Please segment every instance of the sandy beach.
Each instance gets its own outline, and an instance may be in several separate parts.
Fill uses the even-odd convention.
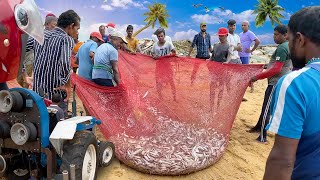
[[[156,176],[142,173],[128,167],[115,158],[110,166],[98,169],[98,180],[147,180],[151,179],[156,180],[169,180],[174,179],[191,180],[209,180],[236,179],[257,180],[262,179],[266,161],[272,147],[274,140],[273,135],[269,135],[269,144],[260,144],[254,140],[258,137],[257,133],[250,134],[245,131],[254,125],[255,125],[259,117],[265,89],[267,85],[267,80],[255,82],[255,91],[251,94],[249,88],[244,96],[249,100],[246,102],[242,102],[232,129],[230,141],[226,151],[218,163],[201,171],[187,175],[179,176]],[[83,109],[80,99],[77,100],[78,111],[82,111]],[[97,130],[97,136],[101,139],[103,138],[102,134]]]

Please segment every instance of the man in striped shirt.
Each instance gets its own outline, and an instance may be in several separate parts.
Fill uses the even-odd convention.
[[[70,61],[72,50],[74,46],[74,38],[78,35],[78,31],[80,28],[80,18],[77,13],[72,10],[68,10],[60,15],[57,23],[57,27],[51,31],[45,30],[44,38],[45,38],[43,46],[36,41],[32,38],[28,40],[27,47],[27,51],[33,49],[35,58],[34,65],[34,79],[33,90],[38,93],[41,88],[47,94],[49,99],[51,99],[54,93],[58,93],[62,95],[62,97],[66,97],[65,86],[68,81],[70,77],[71,70]]]
[[[281,78],[276,86],[271,105],[272,109],[272,118],[270,123],[267,127],[268,130],[276,134],[274,145],[267,161],[264,180],[295,180],[306,179],[311,180],[320,179],[320,123],[319,119],[320,111],[320,17],[320,6],[313,6],[303,9],[291,16],[288,26],[289,38],[289,47],[293,66],[302,69],[293,72]]]

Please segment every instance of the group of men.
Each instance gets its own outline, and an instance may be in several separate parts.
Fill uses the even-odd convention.
[[[228,22],[228,28],[219,28],[218,33],[219,38],[219,42],[213,45],[212,48],[211,38],[210,34],[206,32],[207,26],[205,22],[200,23],[200,28],[201,32],[195,35],[191,46],[188,54],[189,58],[192,52],[194,47],[197,46],[197,53],[196,58],[203,59],[210,59],[214,61],[228,63],[245,64],[249,64],[249,60],[251,53],[260,45],[260,41],[253,32],[249,30],[249,21],[242,21],[242,31],[239,35],[235,33],[236,25],[236,21],[231,18]],[[252,42],[255,42],[254,47],[250,50]],[[210,58],[210,53],[212,55]]]
[[[264,72],[252,78],[252,82],[261,79],[268,78],[268,85],[259,122],[251,131],[261,130],[262,132],[258,140],[262,142],[266,141],[266,128],[276,134],[274,145],[268,159],[264,179],[320,179],[320,123],[319,119],[320,105],[320,11],[319,5],[300,10],[291,17],[288,26],[280,25],[274,29],[274,37],[275,43],[279,44]],[[70,58],[75,44],[73,40],[77,38],[81,20],[77,13],[69,9],[57,18],[53,15],[46,16],[53,20],[45,23],[44,45],[40,44],[32,38],[28,40],[27,51],[34,50],[34,61],[33,90],[39,94],[42,89],[47,94],[49,99],[54,99],[55,94],[60,94],[63,99],[67,99],[65,95],[71,72]],[[104,38],[99,32],[91,32],[90,39],[81,46],[76,54],[76,60],[79,65],[79,75],[100,85],[107,86],[114,86],[120,82],[118,67],[118,49],[123,48],[132,53],[139,52],[136,39],[132,36],[133,27],[128,26],[127,30],[128,36],[126,37],[120,32],[116,30]],[[188,55],[190,55],[194,46],[197,46],[197,58],[204,59],[209,59],[212,52],[213,60],[221,62],[249,64],[249,55],[256,49],[260,42],[256,36],[248,29],[249,25],[246,21],[242,23],[243,32],[239,36],[234,33],[236,24],[235,20],[228,20],[228,29],[222,27],[218,33],[220,42],[211,48],[210,36],[206,31],[206,23],[200,23],[201,32],[195,36]],[[173,45],[165,40],[165,31],[161,29],[156,34],[158,40],[153,49],[153,55],[155,59],[175,52]],[[300,70],[289,73],[291,69],[291,63]],[[255,42],[254,48],[250,49],[250,45]]]

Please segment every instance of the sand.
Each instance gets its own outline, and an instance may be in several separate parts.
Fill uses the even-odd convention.
[[[242,102],[232,129],[230,141],[226,151],[218,163],[201,171],[187,175],[179,176],[158,176],[141,173],[128,167],[115,158],[110,166],[98,169],[98,180],[162,180],[180,179],[183,180],[207,180],[238,179],[255,180],[262,179],[263,177],[266,161],[274,142],[274,135],[268,135],[269,144],[263,144],[259,143],[254,140],[258,137],[258,133],[247,133],[246,130],[255,125],[259,117],[262,105],[265,90],[267,85],[267,80],[263,81],[259,81],[255,83],[255,89],[253,93],[249,93],[250,89],[248,87],[245,97],[249,100],[246,102]],[[77,103],[78,111],[84,110],[80,101],[78,98]],[[102,134],[98,131],[96,131],[98,138],[102,139]]]

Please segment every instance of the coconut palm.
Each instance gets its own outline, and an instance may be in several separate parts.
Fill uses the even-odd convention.
[[[166,10],[166,5],[160,3],[156,3],[152,5],[148,5],[149,11],[143,14],[147,17],[146,18],[144,21],[146,22],[146,25],[134,33],[133,36],[135,36],[137,35],[144,30],[151,26],[153,28],[154,28],[157,21],[158,21],[161,27],[166,28],[168,27],[168,23],[167,18],[169,17],[168,12],[167,8]]]
[[[262,26],[265,22],[268,16],[270,20],[273,27],[275,23],[277,24],[281,24],[280,19],[285,17],[280,13],[285,9],[278,5],[278,0],[258,0],[259,4],[256,5],[256,9],[254,10],[253,14],[257,14],[255,21],[256,28],[257,27]]]

